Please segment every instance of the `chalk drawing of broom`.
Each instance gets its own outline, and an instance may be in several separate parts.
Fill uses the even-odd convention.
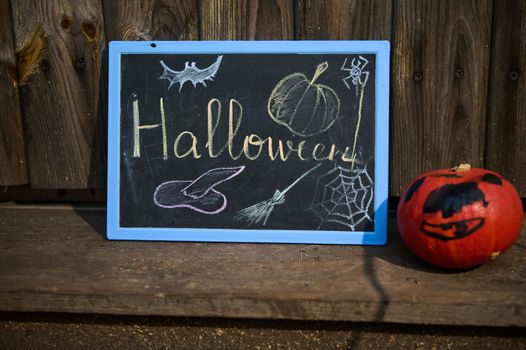
[[[237,221],[244,221],[251,225],[258,224],[266,225],[267,221],[275,206],[280,205],[285,203],[285,194],[295,186],[299,182],[309,174],[322,165],[320,163],[303,174],[299,177],[286,188],[281,191],[277,189],[271,198],[257,203],[251,206],[238,211],[234,218]]]

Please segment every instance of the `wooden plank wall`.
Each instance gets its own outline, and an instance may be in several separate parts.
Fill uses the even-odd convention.
[[[105,47],[104,26],[101,0],[90,0],[78,2],[74,0],[17,0],[11,2],[13,12],[15,37],[21,78],[24,80],[20,90],[25,132],[30,184],[35,187],[46,188],[84,188],[101,185],[102,181],[102,147],[102,138],[95,133],[102,119],[99,109],[99,87],[100,73],[103,63],[101,59]]]
[[[512,181],[520,190],[522,197],[526,196],[526,0],[505,0],[498,2],[498,6],[494,8],[488,105],[488,127],[486,157],[486,166],[500,172]]]
[[[17,185],[27,183],[27,173],[24,146],[22,119],[18,87],[19,83],[14,44],[12,21],[10,5],[7,1],[0,1],[0,105],[3,110],[0,114],[0,185]]]
[[[469,163],[476,167],[484,166],[484,152],[486,124],[487,90],[490,51],[492,6],[491,0],[434,1],[400,0],[393,13],[394,25],[392,59],[391,122],[391,193],[400,193],[409,180],[424,171],[453,166],[457,163]]]
[[[378,39],[391,41],[391,134],[390,195],[397,196],[411,179],[421,172],[465,162],[499,171],[516,184],[522,196],[526,196],[526,85],[526,0],[449,0],[431,1],[409,0],[267,0],[129,0],[92,0],[79,3],[69,0],[11,1],[13,25],[6,0],[0,8],[1,43],[15,39],[17,55],[9,44],[0,47],[0,99],[8,112],[0,114],[0,185],[29,184],[35,188],[104,188],[104,153],[106,61],[106,43],[112,40],[271,40],[285,39],[308,40],[355,40]],[[13,85],[6,74],[17,69],[23,84]],[[29,178],[25,174],[24,137]]]

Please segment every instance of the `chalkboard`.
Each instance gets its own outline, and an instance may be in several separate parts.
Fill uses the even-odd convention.
[[[108,188],[108,238],[113,239],[362,244],[384,244],[386,240],[387,163],[388,155],[388,71],[389,43],[384,41],[346,42],[111,42],[110,49]]]

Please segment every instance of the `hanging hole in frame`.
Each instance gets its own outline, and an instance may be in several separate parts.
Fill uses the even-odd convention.
[[[157,44],[156,43],[152,43],[150,44],[152,48],[156,48]]]

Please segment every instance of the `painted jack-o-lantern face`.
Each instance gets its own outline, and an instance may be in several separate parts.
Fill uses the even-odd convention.
[[[421,175],[403,192],[398,209],[398,222],[402,237],[411,250],[423,259],[436,265],[451,268],[466,268],[478,265],[501,253],[514,243],[518,236],[523,218],[521,201],[513,186],[498,174],[482,169],[455,169],[437,171]]]

